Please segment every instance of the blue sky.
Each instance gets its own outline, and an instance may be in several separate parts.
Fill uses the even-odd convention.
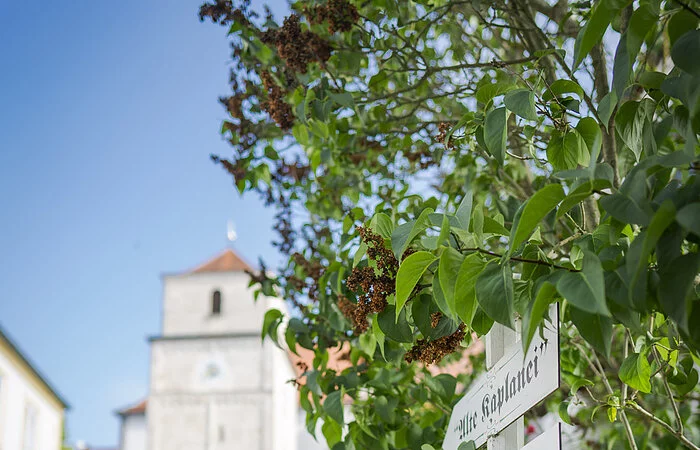
[[[146,395],[148,382],[148,346],[144,338],[159,333],[161,292],[160,273],[190,269],[226,247],[226,220],[235,219],[239,236],[235,248],[252,263],[261,255],[273,263],[279,258],[270,243],[273,211],[267,210],[256,196],[238,197],[227,174],[209,161],[209,153],[230,154],[229,146],[217,133],[225,115],[216,98],[227,93],[229,49],[223,28],[199,21],[196,14],[201,1],[129,0],[114,2],[79,0],[68,2],[0,2],[0,54],[3,60],[0,76],[0,251],[0,324],[73,406],[67,417],[69,440],[82,439],[97,445],[116,444],[118,430],[114,410]],[[275,11],[287,10],[283,0],[277,0]]]

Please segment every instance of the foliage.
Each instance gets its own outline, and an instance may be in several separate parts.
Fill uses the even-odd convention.
[[[255,191],[277,208],[278,249],[290,258],[277,277],[255,274],[252,281],[265,296],[280,293],[296,307],[283,332],[288,347],[313,349],[316,356],[299,386],[310,432],[322,418],[322,432],[332,449],[397,448],[439,448],[452,407],[473,375],[437,375],[435,368],[469,359],[476,372],[483,369],[483,361],[463,349],[497,322],[510,327],[521,319],[524,343],[532,338],[552,301],[562,304],[562,388],[545,406],[581,428],[589,448],[699,448],[692,442],[700,442],[698,370],[700,351],[699,253],[700,193],[698,134],[700,130],[700,7],[695,0],[605,0],[576,2],[536,0],[326,0],[294,2],[291,15],[280,24],[268,13],[261,19],[244,3],[219,0],[203,6],[200,14],[228,27],[233,49],[232,96],[220,99],[230,114],[221,131],[235,149],[231,158],[212,157],[231,174],[240,193]],[[337,371],[329,367],[328,352],[344,344],[352,367]],[[266,318],[264,334],[276,340],[286,319],[274,311]],[[351,397],[352,418],[342,413],[340,401]]]

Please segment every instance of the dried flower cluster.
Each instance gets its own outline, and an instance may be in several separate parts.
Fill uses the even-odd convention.
[[[294,14],[286,18],[283,23],[283,26],[278,29],[273,29],[263,32],[261,38],[262,42],[268,45],[276,47],[279,55],[285,62],[288,68],[295,72],[306,73],[311,62],[325,62],[331,57],[331,48],[329,43],[316,34],[307,30],[303,32],[301,28],[300,17]]]
[[[243,104],[244,96],[242,95],[233,95],[228,97],[220,97],[219,101],[226,109],[231,117],[235,119],[242,120],[245,118],[244,113],[242,108]]]
[[[305,8],[304,12],[312,24],[319,24],[324,22],[328,22],[328,31],[332,34],[337,31],[344,32],[350,31],[352,25],[359,20],[359,14],[356,7],[345,0],[330,0],[324,5],[319,5],[309,8]]]
[[[443,315],[440,311],[431,314],[431,327],[435,329],[438,325],[440,320],[442,319]]]
[[[232,20],[232,13],[233,5],[231,0],[216,0],[215,3],[205,3],[200,7],[199,16],[200,21],[202,21],[206,18],[209,17],[214,23],[225,24]]]
[[[464,323],[461,323],[456,331],[449,335],[430,341],[423,339],[418,340],[416,344],[408,351],[404,357],[405,361],[409,363],[416,361],[420,361],[427,365],[438,363],[443,358],[458,349],[466,334],[466,327]]]
[[[294,182],[298,182],[308,177],[311,170],[309,164],[304,164],[298,159],[293,163],[289,163],[282,161],[279,165],[277,172],[281,178],[277,181],[283,181],[282,179],[283,177],[291,179]]]
[[[207,17],[211,19],[213,23],[217,23],[223,25],[227,25],[235,22],[247,25],[251,24],[248,17],[257,17],[257,14],[249,10],[251,0],[241,0],[239,8],[234,9],[232,0],[215,0],[215,3],[205,3],[200,7],[199,14],[200,21],[204,21]]]
[[[404,154],[410,163],[417,165],[421,169],[426,169],[434,166],[436,162],[433,158],[433,156],[429,147],[425,146],[414,151],[408,150],[404,150]]]
[[[232,175],[236,184],[245,179],[246,172],[244,168],[239,164],[234,163],[224,158],[221,158],[215,155],[211,155],[211,158],[214,163],[221,164],[226,171],[231,175]]]
[[[291,107],[284,99],[285,92],[274,80],[271,74],[267,71],[263,71],[260,76],[265,90],[267,94],[267,99],[261,105],[262,109],[266,111],[270,116],[278,125],[282,129],[286,130],[291,128],[294,123],[294,115]]]
[[[438,135],[436,140],[444,145],[449,149],[454,149],[455,145],[453,141],[446,138],[451,128],[450,124],[446,122],[441,122],[438,126]]]
[[[367,257],[376,264],[376,268],[368,266],[354,268],[347,280],[347,287],[358,295],[358,303],[354,315],[354,322],[358,331],[363,333],[368,327],[367,318],[369,314],[382,312],[387,307],[387,298],[395,292],[395,279],[399,264],[390,249],[386,248],[383,238],[367,227],[357,227],[362,240],[367,246]]]
[[[343,295],[338,295],[337,304],[341,312],[352,324],[355,331],[359,332],[363,331],[357,322],[357,305],[348,299]],[[366,325],[366,320],[364,322]]]
[[[296,266],[302,269],[303,272],[306,279],[302,279],[296,276],[288,277],[288,282],[291,281],[294,285],[295,290],[300,291],[306,288],[309,299],[314,301],[318,299],[319,291],[319,281],[323,274],[324,269],[321,263],[317,261],[311,261],[307,259],[300,253],[293,253],[292,258]]]

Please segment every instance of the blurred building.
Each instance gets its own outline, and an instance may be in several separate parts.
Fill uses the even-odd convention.
[[[210,261],[188,272],[165,275],[163,279],[163,312],[161,334],[151,338],[150,385],[148,398],[116,412],[121,419],[120,450],[190,450],[194,449],[305,450],[323,448],[315,442],[299,445],[306,433],[296,389],[288,381],[297,376],[292,359],[268,340],[261,342],[261,329],[265,312],[270,308],[287,309],[280,299],[260,296],[255,302],[246,270],[252,270],[234,251],[227,250]]]
[[[64,414],[67,404],[45,378],[0,327],[0,450],[58,450],[62,449]]]

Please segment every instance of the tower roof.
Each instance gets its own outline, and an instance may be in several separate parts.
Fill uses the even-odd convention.
[[[253,270],[251,266],[243,260],[240,256],[230,249],[227,249],[210,260],[202,264],[187,273],[227,272]]]
[[[117,415],[122,416],[138,415],[145,414],[147,407],[147,400],[144,399],[138,403],[124,408],[117,411],[116,412]]]

